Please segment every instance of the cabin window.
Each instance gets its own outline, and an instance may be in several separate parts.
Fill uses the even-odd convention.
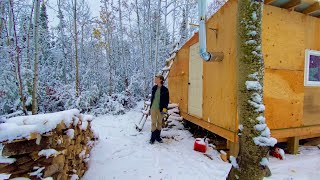
[[[320,86],[320,51],[308,50],[306,50],[305,65],[305,86]]]

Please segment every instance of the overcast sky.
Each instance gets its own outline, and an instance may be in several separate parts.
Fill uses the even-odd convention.
[[[58,24],[57,11],[57,0],[48,0],[49,4],[47,9],[49,21],[49,25],[52,26],[56,26]],[[91,14],[93,17],[97,16],[97,17],[99,16],[100,6],[100,0],[85,0],[87,1],[89,5],[91,10]],[[215,0],[207,0],[207,4],[214,1]],[[170,19],[169,20],[170,22]]]

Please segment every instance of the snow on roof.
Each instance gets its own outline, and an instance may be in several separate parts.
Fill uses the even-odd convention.
[[[5,119],[3,123],[0,123],[0,142],[9,141],[9,142],[17,139],[21,139],[25,138],[30,139],[30,135],[33,133],[37,133],[42,134],[49,132],[56,128],[59,123],[63,122],[68,128],[72,124],[74,120],[78,117],[83,121],[90,121],[94,118],[92,116],[84,115],[80,115],[80,111],[77,109],[68,110],[54,113],[25,116],[14,117],[9,119]]]

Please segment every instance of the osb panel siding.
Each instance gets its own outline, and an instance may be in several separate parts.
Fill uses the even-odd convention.
[[[203,79],[204,83],[203,94],[204,92],[203,116],[203,120],[214,124],[222,128],[235,132],[236,130],[237,119],[236,76],[236,29],[237,5],[236,1],[229,1],[224,8],[219,11],[208,21],[207,28],[213,28],[218,29],[217,32],[211,30],[207,30],[207,36],[208,52],[224,52],[224,59],[220,62],[208,62],[204,63],[204,75]]]
[[[304,73],[301,71],[275,70],[265,69],[264,90],[265,88],[264,95],[265,93],[264,99],[266,107],[266,117],[267,123],[271,129],[298,127],[302,125],[303,109],[304,90],[304,86],[302,82]]]
[[[168,84],[170,97],[170,101],[174,103],[178,103],[179,105],[180,111],[185,112],[187,112],[188,98],[188,80],[189,52],[188,48],[183,47],[178,53],[174,61],[174,63],[170,71],[168,79]]]
[[[304,120],[303,125],[307,126],[311,125],[315,125],[320,124],[320,88],[318,87],[307,87],[305,88],[304,101],[304,108],[303,110],[304,114],[303,118]]]
[[[271,129],[279,129],[320,124],[320,102],[312,100],[317,97],[316,93],[320,91],[319,87],[310,88],[304,87],[304,79],[305,49],[320,50],[320,20],[317,18],[275,7],[266,5],[264,9],[263,26],[263,51],[266,71],[265,78],[265,94],[266,116],[267,122]],[[315,109],[319,109],[316,113]]]
[[[305,49],[310,48],[316,50],[320,50],[320,35],[319,31],[320,27],[320,19],[292,11],[271,6],[266,5],[264,6],[263,23],[263,49],[265,64],[265,68],[275,69],[298,70],[303,71],[304,69]]]
[[[291,128],[305,126],[316,127],[311,125],[320,125],[320,95],[320,87],[309,88],[304,86],[304,73],[305,49],[320,50],[320,20],[300,13],[294,12],[271,6],[264,5],[263,29],[262,34],[263,52],[265,63],[265,95],[266,115],[267,123],[274,132],[285,133],[276,137],[288,137],[293,135],[287,132],[285,128]],[[226,130],[235,132],[238,125],[237,115],[236,98],[236,33],[237,1],[231,0],[208,21],[207,26],[207,37],[208,51],[223,51],[225,56],[223,62],[216,62],[204,63],[203,92],[203,120]],[[179,103],[182,112],[187,113],[188,95],[188,69],[189,47],[198,41],[198,36],[196,35],[179,51],[175,62],[169,77],[169,84],[171,101]],[[295,128],[295,136],[310,135],[311,131],[305,131],[305,128]],[[216,33],[208,28],[214,28],[219,30]],[[221,135],[226,137],[224,133],[215,132]]]

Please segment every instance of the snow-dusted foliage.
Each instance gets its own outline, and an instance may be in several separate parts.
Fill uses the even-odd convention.
[[[96,114],[105,113],[120,114],[133,106],[135,101],[144,99],[151,90],[154,74],[165,66],[165,60],[171,57],[169,53],[174,42],[180,42],[181,46],[198,28],[187,24],[191,22],[196,23],[197,17],[197,5],[196,1],[183,0],[174,2],[164,1],[158,6],[158,1],[146,1],[138,0],[130,2],[122,0],[116,2],[109,0],[96,1],[100,5],[99,16],[93,18],[87,1],[78,0],[76,7],[76,22],[73,15],[74,0],[40,1],[39,13],[33,6],[33,1],[9,0],[11,1],[0,1],[0,95],[0,115],[8,114],[23,110],[30,111],[35,98],[32,99],[33,88],[36,84],[37,105],[38,113],[44,113],[53,112],[76,108],[83,112]],[[35,44],[38,44],[38,80],[34,82],[35,72]],[[35,34],[34,16],[39,14],[38,38],[34,38]],[[75,41],[74,28],[76,24],[78,41]],[[76,88],[76,76],[79,80],[79,88]],[[161,17],[157,18],[158,9],[161,9]],[[56,22],[52,24],[48,21],[54,17]],[[47,14],[54,6],[54,14]],[[79,89],[79,95],[76,94],[76,89]],[[76,67],[78,67],[78,77],[76,73]]]

